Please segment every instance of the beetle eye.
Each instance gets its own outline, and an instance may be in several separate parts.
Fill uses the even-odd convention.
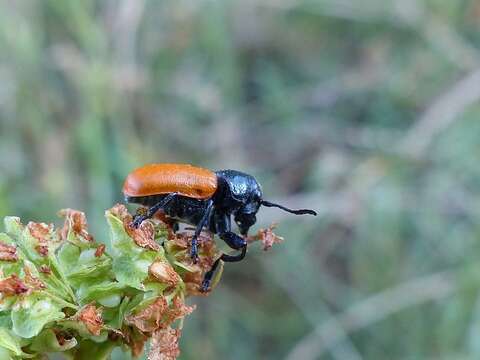
[[[259,203],[252,201],[253,202],[249,202],[246,206],[245,205],[241,211],[245,216],[249,216],[249,215],[257,213],[260,206],[260,203]]]

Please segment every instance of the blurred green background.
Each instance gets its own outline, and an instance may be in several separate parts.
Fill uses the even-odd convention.
[[[65,0],[26,1],[18,0],[0,3],[0,217],[13,213],[27,220],[56,221],[56,210],[67,207],[86,210],[94,235],[107,242],[103,211],[121,200],[122,180],[131,169],[147,162],[186,162],[214,169],[233,168],[254,174],[262,184],[267,198],[294,207],[309,207],[319,211],[319,218],[296,217],[274,209],[261,209],[258,228],[279,220],[278,234],[287,240],[267,253],[253,245],[245,262],[226,266],[222,285],[207,299],[190,299],[199,307],[185,323],[181,359],[480,359],[480,1],[471,0],[245,0],[241,1]],[[117,351],[117,359],[128,358]]]

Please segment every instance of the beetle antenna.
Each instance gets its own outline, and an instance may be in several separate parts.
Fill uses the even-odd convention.
[[[301,215],[308,214],[312,215],[317,216],[317,214],[314,210],[306,209],[300,209],[296,210],[290,209],[281,205],[273,203],[268,201],[262,200],[261,203],[263,206],[270,207],[276,207],[281,209],[287,212],[292,213],[296,215]]]

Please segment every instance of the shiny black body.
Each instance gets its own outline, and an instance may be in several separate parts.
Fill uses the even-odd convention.
[[[197,225],[202,218],[207,206],[208,201],[204,200],[199,200],[179,195],[177,195],[162,208],[162,212],[174,219],[180,222],[192,225]],[[134,197],[127,197],[126,201],[130,203],[140,204],[146,207],[150,208],[165,199],[166,195],[152,195],[154,196]],[[210,226],[209,229],[211,231]]]
[[[235,262],[240,261],[245,257],[247,246],[247,240],[231,231],[231,222],[232,216],[238,227],[241,235],[247,236],[249,228],[256,223],[256,214],[262,204],[266,206],[276,206],[285,210],[286,208],[262,200],[262,191],[260,186],[253,176],[234,170],[223,170],[215,172],[217,179],[217,188],[212,197],[200,200],[179,195],[175,193],[138,197],[126,197],[126,202],[144,205],[149,208],[148,213],[135,216],[134,225],[138,227],[142,221],[153,216],[159,209],[170,218],[179,222],[193,225],[197,228],[192,239],[191,256],[195,262],[198,256],[197,239],[202,229],[206,228],[226,242],[227,245],[233,249],[242,251],[237,255],[231,255],[223,254],[214,264],[212,268],[205,276],[202,288],[204,292],[208,290],[212,276],[220,260],[228,262]],[[306,213],[315,214],[312,210],[288,210],[287,211],[300,214]]]

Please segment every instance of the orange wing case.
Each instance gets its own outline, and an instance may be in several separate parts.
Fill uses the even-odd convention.
[[[215,192],[217,188],[217,178],[215,173],[209,170],[186,164],[174,164],[163,163],[159,164],[149,164],[136,169],[129,174],[126,179],[123,188],[123,192],[126,196],[133,197],[156,195],[176,192],[180,195],[198,199],[205,199],[211,197]]]

